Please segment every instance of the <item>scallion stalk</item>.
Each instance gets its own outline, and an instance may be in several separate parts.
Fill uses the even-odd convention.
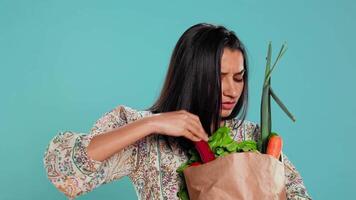
[[[271,133],[272,128],[271,109],[271,96],[275,101],[288,116],[295,122],[295,118],[274,92],[271,87],[271,78],[272,72],[278,62],[287,50],[287,46],[286,43],[283,44],[272,67],[271,68],[272,49],[272,45],[271,40],[268,45],[268,50],[266,60],[265,78],[264,79],[262,91],[261,106],[261,116],[260,123],[261,135],[257,143],[258,150],[262,153],[266,153],[268,139]]]

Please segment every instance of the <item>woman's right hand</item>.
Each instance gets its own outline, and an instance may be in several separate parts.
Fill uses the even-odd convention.
[[[177,137],[182,136],[193,141],[199,141],[201,140],[208,141],[208,136],[203,127],[198,116],[184,110],[180,110],[178,111],[174,111],[154,114],[149,117],[150,122],[155,128],[156,132],[165,135],[173,136]]]

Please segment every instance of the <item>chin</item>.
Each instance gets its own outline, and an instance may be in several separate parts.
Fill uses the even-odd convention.
[[[230,115],[232,111],[232,109],[230,110],[222,110],[221,115],[222,117],[226,117]]]

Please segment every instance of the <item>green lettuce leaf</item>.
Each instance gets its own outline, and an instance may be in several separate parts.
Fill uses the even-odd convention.
[[[232,139],[229,133],[230,133],[231,129],[225,126],[224,126],[222,127],[221,127],[209,138],[208,143],[210,147],[216,156],[219,157],[224,156],[231,153],[240,152],[257,151],[257,144],[255,141],[251,140],[247,140],[240,142],[238,142]]]

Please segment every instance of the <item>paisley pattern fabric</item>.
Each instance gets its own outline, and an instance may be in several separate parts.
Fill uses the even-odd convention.
[[[117,107],[106,113],[99,119],[95,123],[89,133],[84,133],[69,131],[59,132],[50,142],[46,149],[43,160],[46,172],[49,179],[59,191],[63,192],[69,199],[74,199],[80,195],[89,192],[103,184],[106,184],[123,177],[128,176],[133,183],[138,199],[146,200],[151,199],[158,200],[177,200],[178,198],[176,194],[182,181],[176,171],[181,164],[188,160],[187,152],[179,148],[177,140],[173,137],[166,138],[159,134],[154,133],[141,139],[118,152],[106,160],[102,161],[97,161],[88,157],[86,149],[93,137],[129,123],[144,117],[152,115],[151,111],[140,111],[124,105],[118,105]],[[285,166],[285,170],[287,194],[287,199],[303,200],[311,198],[306,189],[301,176],[295,167],[284,153],[282,153],[282,161]],[[240,121],[238,119],[226,120],[225,125],[231,128],[231,136],[237,141],[249,140],[250,139],[256,140],[261,131],[258,124],[245,120],[241,127],[236,127]]]

